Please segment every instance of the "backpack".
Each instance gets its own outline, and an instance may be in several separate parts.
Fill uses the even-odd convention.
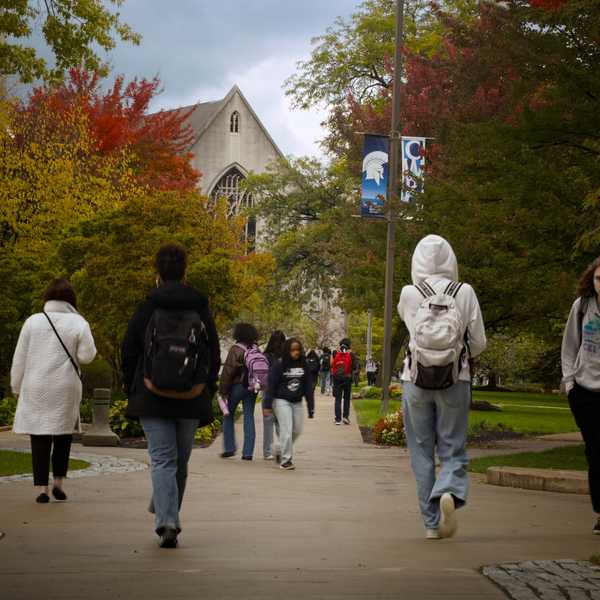
[[[200,395],[207,379],[210,364],[206,328],[200,316],[196,311],[155,309],[146,328],[144,359],[144,383],[149,390],[158,395],[173,398],[190,399]]]
[[[350,379],[352,375],[352,357],[350,351],[343,351],[339,350],[335,355],[333,359],[332,370],[334,379],[338,381],[342,381]]]
[[[306,357],[306,361],[307,367],[311,374],[315,375],[314,374],[319,372],[320,365],[320,361],[318,355],[310,355]]]
[[[257,392],[261,390],[265,390],[267,387],[269,367],[269,362],[264,353],[262,353],[257,345],[253,345],[247,348],[241,344],[237,344],[240,348],[244,349],[244,365],[247,373],[248,389]]]
[[[456,297],[463,283],[450,282],[442,293],[438,293],[424,280],[422,283],[415,286],[424,298],[415,314],[414,339],[409,343],[408,356],[411,379],[417,387],[435,390],[449,388],[457,381],[463,356],[468,349],[467,332],[456,303]]]
[[[321,371],[324,372],[329,372],[331,367],[331,354],[329,353],[324,353],[322,357],[320,362],[321,366]]]

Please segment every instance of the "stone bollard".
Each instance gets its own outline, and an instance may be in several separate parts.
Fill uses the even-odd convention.
[[[93,402],[92,406],[93,412],[93,423],[89,430],[82,435],[82,442],[84,446],[115,446],[119,445],[119,437],[110,429],[109,422],[109,408],[111,397],[111,389],[95,388],[93,392]]]

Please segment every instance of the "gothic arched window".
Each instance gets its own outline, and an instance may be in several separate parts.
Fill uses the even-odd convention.
[[[222,176],[213,189],[210,196],[213,201],[223,198],[227,199],[228,203],[228,213],[229,217],[239,214],[243,209],[254,207],[252,195],[244,189],[242,183],[246,177],[236,167],[232,167]],[[247,220],[245,228],[245,241],[247,242],[249,251],[254,250],[254,243],[256,236],[256,216],[250,216]]]
[[[240,119],[240,115],[238,111],[234,111],[231,115],[230,120],[230,132],[233,133],[239,133]]]

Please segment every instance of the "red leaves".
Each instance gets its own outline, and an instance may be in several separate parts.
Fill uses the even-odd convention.
[[[530,5],[535,8],[539,8],[550,11],[556,11],[560,9],[568,0],[530,0]]]
[[[191,156],[189,149],[193,141],[193,130],[186,123],[191,111],[163,111],[147,115],[152,100],[159,92],[160,81],[156,78],[152,81],[135,79],[126,85],[122,75],[116,78],[112,87],[107,91],[102,91],[100,77],[95,73],[89,73],[81,69],[72,69],[66,82],[57,88],[44,87],[35,89],[26,103],[20,109],[20,116],[31,123],[29,130],[32,136],[39,135],[38,123],[43,114],[52,116],[56,127],[46,124],[44,129],[47,135],[63,136],[71,134],[61,130],[71,117],[79,113],[85,117],[90,136],[94,141],[96,152],[105,156],[130,150],[135,156],[135,170],[138,181],[151,189],[164,190],[192,190],[196,188],[200,175],[191,165]]]

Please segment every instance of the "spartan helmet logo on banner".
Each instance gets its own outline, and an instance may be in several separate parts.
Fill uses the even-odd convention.
[[[374,180],[378,187],[384,178],[384,167],[388,162],[388,154],[382,151],[373,151],[363,158],[363,167],[362,169],[366,180]]]

